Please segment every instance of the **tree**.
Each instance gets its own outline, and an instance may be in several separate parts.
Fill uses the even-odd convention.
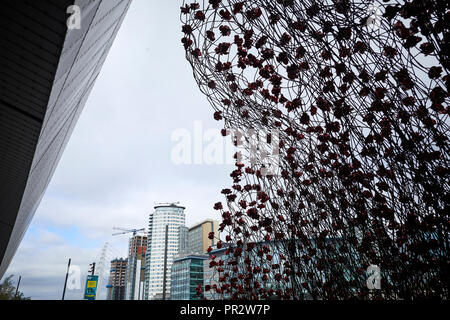
[[[16,295],[16,288],[12,283],[12,281],[13,275],[9,275],[11,276],[6,277],[0,285],[0,300],[30,300],[30,298],[28,297],[24,297],[24,295],[22,292],[18,291]]]

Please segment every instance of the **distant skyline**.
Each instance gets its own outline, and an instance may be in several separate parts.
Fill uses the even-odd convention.
[[[148,227],[148,217],[156,202],[179,201],[186,209],[186,225],[190,226],[207,218],[212,218],[220,221],[220,216],[213,209],[214,202],[222,201],[221,189],[230,186],[232,181],[229,175],[233,167],[229,161],[222,164],[175,164],[171,158],[171,152],[176,143],[170,139],[174,131],[182,129],[194,130],[194,124],[199,121],[204,129],[222,129],[223,123],[215,121],[212,116],[213,112],[205,97],[200,92],[192,76],[192,70],[184,56],[184,50],[180,41],[182,36],[178,1],[133,0],[131,5],[55,173],[25,236],[4,277],[14,273],[13,283],[17,283],[17,276],[22,275],[20,291],[33,299],[61,299],[68,258],[72,258],[72,265],[79,265],[81,272],[81,289],[66,291],[66,299],[81,299],[86,273],[91,262],[98,256],[105,242],[111,243],[108,258],[127,257],[128,235],[112,236],[113,227],[137,228]],[[109,271],[109,260],[105,265]],[[107,291],[103,288],[103,298]]]

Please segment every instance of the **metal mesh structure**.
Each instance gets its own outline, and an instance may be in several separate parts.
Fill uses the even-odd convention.
[[[226,201],[216,203],[214,209],[219,210],[223,218],[220,229],[226,236],[226,253],[220,257],[212,256],[210,265],[217,273],[217,283],[205,289],[223,298],[238,299],[373,299],[449,298],[449,211],[449,146],[448,142],[449,124],[449,7],[447,2],[422,0],[392,2],[339,0],[317,1],[271,0],[237,1],[210,0],[197,3],[184,3],[181,9],[183,44],[196,81],[214,109],[214,119],[224,121],[224,135],[232,128],[248,128],[265,133],[263,138],[270,143],[272,131],[278,134],[279,160],[276,172],[265,174],[263,160],[258,157],[248,166],[245,160],[236,162],[236,168],[231,174],[233,184],[222,191]],[[367,270],[375,265],[381,271],[381,285],[373,290],[369,284]]]

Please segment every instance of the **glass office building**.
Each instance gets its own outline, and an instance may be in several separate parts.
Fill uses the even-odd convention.
[[[218,294],[211,290],[205,290],[205,286],[209,286],[211,287],[216,286],[220,286],[219,279],[219,274],[214,268],[210,268],[210,262],[211,262],[210,258],[212,255],[216,256],[216,259],[221,259],[226,260],[228,256],[226,252],[227,246],[218,249],[217,248],[208,253],[208,258],[203,261],[203,294],[205,299],[210,300],[215,300],[230,299],[229,295],[223,294]],[[229,274],[233,274],[231,267],[229,271],[228,269]]]
[[[4,275],[31,221],[55,170],[82,110],[128,9],[132,0],[94,0],[22,1],[0,1],[0,264],[0,278]],[[70,16],[67,9],[74,4],[80,10],[72,11],[79,24],[67,24]]]
[[[187,255],[187,256],[174,259],[171,270],[171,291],[170,289],[171,300],[201,300],[203,297],[198,295],[196,289],[199,284],[203,289],[203,261],[210,257],[206,255]]]
[[[149,300],[160,299],[169,299],[170,295],[171,275],[171,267],[174,257],[178,255],[179,249],[179,237],[180,227],[185,225],[185,218],[184,207],[172,203],[168,204],[158,205],[154,207],[154,211],[149,215],[149,228],[145,268],[145,275],[144,298]]]

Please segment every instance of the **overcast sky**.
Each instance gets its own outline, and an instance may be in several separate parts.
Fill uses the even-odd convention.
[[[81,287],[83,287],[89,263],[97,259],[105,242],[110,244],[107,251],[107,259],[126,255],[129,235],[111,236],[113,227],[140,228],[147,227],[149,214],[156,202],[179,201],[186,209],[186,222],[188,226],[207,218],[221,219],[212,208],[214,203],[222,200],[220,190],[231,185],[231,165],[175,164],[171,159],[171,151],[177,143],[170,140],[173,133],[185,129],[193,133],[195,123],[202,126],[203,130],[221,129],[222,123],[212,119],[213,112],[206,99],[200,92],[192,76],[192,69],[184,57],[184,50],[180,41],[182,35],[178,12],[182,1],[133,0],[127,15],[117,36],[50,184],[29,228],[6,274],[14,274],[13,282],[17,283],[18,275],[22,276],[20,291],[34,299],[61,299],[68,258],[81,269]],[[66,299],[81,299],[83,293],[83,289],[66,291]],[[105,268],[109,271],[109,260]]]

